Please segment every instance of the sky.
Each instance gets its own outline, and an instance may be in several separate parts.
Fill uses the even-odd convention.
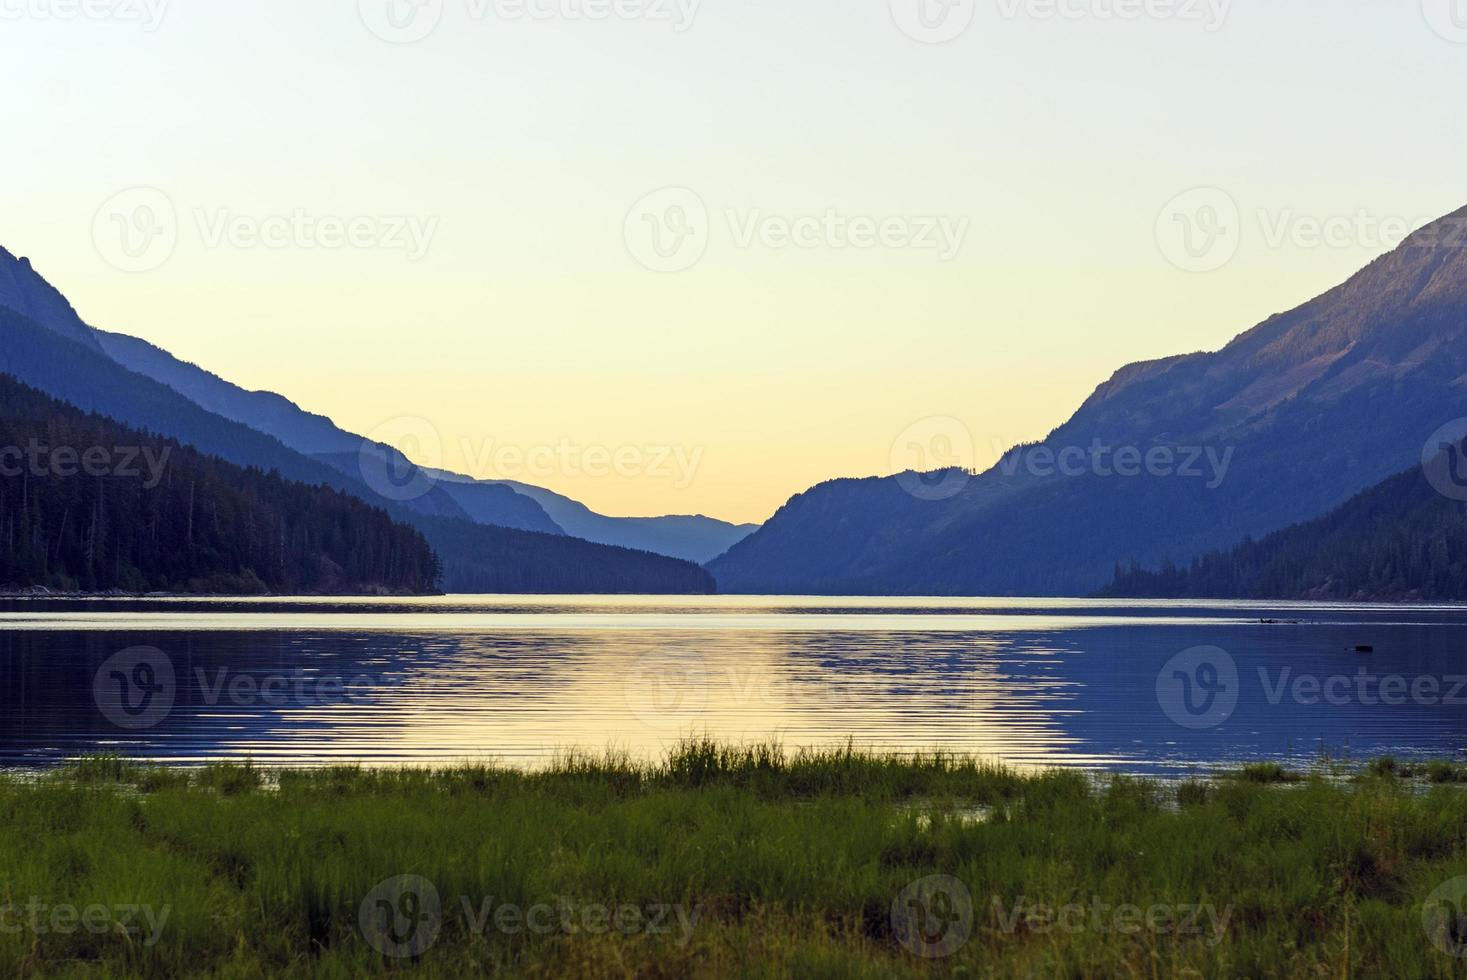
[[[1123,363],[1221,346],[1243,330],[1340,282],[1424,221],[1467,205],[1467,3],[1452,0],[701,0],[0,0],[1,245],[30,258],[94,326],[141,336],[246,387],[278,391],[349,429],[401,444],[426,464],[547,486],[617,516],[702,513],[735,521],[764,521],[789,497],[827,479],[952,464],[984,467],[1012,444],[1045,436]]]

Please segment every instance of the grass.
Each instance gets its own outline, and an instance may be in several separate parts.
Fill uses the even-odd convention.
[[[171,770],[97,757],[39,777],[0,776],[0,976],[311,976],[880,977],[1467,976],[1467,963],[1437,944],[1423,921],[1424,902],[1443,885],[1467,874],[1467,796],[1461,767],[1378,762],[1347,777],[1258,766],[1214,779],[1167,783],[1066,772],[1024,774],[954,756],[890,759],[849,751],[786,753],[776,746],[731,747],[693,740],[656,766],[617,757],[569,756],[542,772],[470,766],[439,770],[338,768],[272,772],[244,765]],[[893,903],[927,917],[893,916]]]

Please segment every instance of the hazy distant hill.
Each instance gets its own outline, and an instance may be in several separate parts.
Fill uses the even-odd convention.
[[[1467,218],[1467,209],[1424,229],[1341,286],[1291,312],[1273,317],[1215,353],[1189,354],[1122,368],[1039,447],[1030,447],[972,481],[951,499],[927,501],[905,493],[896,478],[833,481],[792,499],[766,526],[709,565],[725,591],[766,592],[949,594],[1088,593],[1108,582],[1117,561],[1186,563],[1197,554],[1317,516],[1415,462],[1427,437],[1444,423],[1467,412]],[[1216,487],[1203,465],[1199,479],[1170,473],[1117,476],[1110,465],[1092,466],[1096,441],[1104,448],[1131,447],[1140,457],[1156,448],[1209,449],[1228,462]],[[1042,465],[1041,455],[1079,447],[1088,461],[1062,476]]]
[[[758,528],[756,524],[737,525],[701,515],[640,518],[608,517],[595,512],[582,503],[545,489],[513,481],[474,481],[456,474],[439,472],[442,487],[464,506],[468,507],[469,487],[503,486],[535,501],[567,534],[598,543],[651,551],[703,564],[722,554]]]
[[[1227,551],[1212,552],[1183,567],[1165,567],[1155,571],[1133,567],[1117,571],[1116,580],[1099,594],[1118,597],[1465,601],[1467,590],[1467,505],[1439,494],[1418,466],[1362,493],[1324,517],[1277,532],[1258,541],[1248,540]]]
[[[163,438],[128,429],[105,417],[86,414],[0,373],[0,445],[27,452],[25,459],[11,452],[0,470],[0,586],[83,590],[168,591],[202,593],[423,593],[437,591],[439,562],[421,535],[354,497],[328,488],[292,482],[256,469],[241,468]],[[95,452],[89,472],[77,461]]]

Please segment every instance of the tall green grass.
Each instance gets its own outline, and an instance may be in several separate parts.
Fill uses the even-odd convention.
[[[546,976],[981,976],[1167,977],[1176,976],[1467,976],[1467,964],[1434,945],[1423,922],[1423,903],[1441,884],[1467,874],[1467,800],[1451,767],[1372,766],[1348,779],[1261,769],[1178,784],[1068,772],[1024,774],[954,755],[884,758],[846,749],[821,752],[691,741],[655,765],[614,756],[568,755],[541,772],[470,765],[438,770],[341,768],[271,772],[244,765],[171,770],[93,758],[39,777],[0,777],[0,906],[145,906],[167,918],[153,943],[148,932],[39,931],[13,913],[0,921],[0,976],[354,976],[384,974]],[[934,874],[961,880],[972,898],[972,936],[948,955],[927,959],[907,949],[891,906],[911,884]],[[384,883],[405,874],[428,880],[442,901],[441,932],[418,957],[386,956],[359,924],[362,905]],[[647,909],[675,906],[698,919],[691,931],[597,933],[476,928],[468,908]],[[1187,935],[1146,927],[1122,931],[1104,908],[1213,908],[1217,927]],[[1065,929],[1046,925],[1046,911],[1089,909]]]

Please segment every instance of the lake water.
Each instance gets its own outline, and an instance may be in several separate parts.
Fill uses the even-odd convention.
[[[445,597],[426,599],[0,601],[0,766],[45,766],[79,754],[105,752],[183,763],[248,758],[270,765],[440,763],[479,759],[534,766],[570,749],[617,750],[654,757],[692,733],[735,741],[778,739],[788,746],[843,744],[903,752],[942,748],[1025,766],[1079,766],[1161,774],[1261,758],[1304,762],[1321,756],[1463,757],[1467,744],[1467,608],[1080,600],[534,597]]]

